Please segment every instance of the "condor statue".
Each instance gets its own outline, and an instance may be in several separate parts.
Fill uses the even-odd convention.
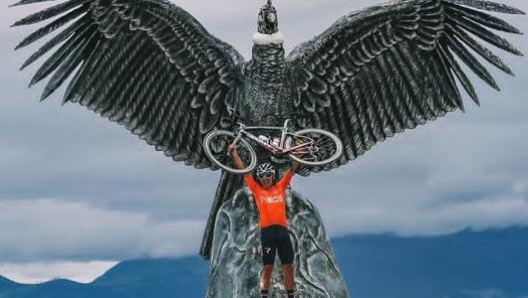
[[[465,71],[470,71],[495,89],[500,89],[483,64],[490,64],[509,74],[511,70],[486,44],[516,55],[522,55],[514,46],[496,33],[500,31],[515,34],[522,33],[495,15],[499,14],[525,14],[519,10],[504,4],[480,0],[402,0],[346,14],[316,37],[298,46],[286,56],[283,47],[283,38],[279,31],[277,13],[270,0],[260,9],[251,60],[247,61],[232,47],[213,36],[191,15],[179,6],[165,0],[66,0],[16,22],[15,26],[45,22],[43,26],[23,40],[16,48],[24,47],[44,37],[48,40],[23,64],[22,69],[48,54],[31,81],[30,86],[49,77],[41,98],[45,99],[70,78],[62,101],[78,103],[106,118],[120,124],[172,159],[200,169],[218,170],[203,153],[202,139],[210,130],[232,128],[232,115],[236,113],[250,124],[281,126],[285,118],[293,119],[297,128],[320,128],[333,132],[342,140],[345,149],[342,157],[325,166],[300,168],[299,174],[306,175],[339,167],[368,151],[372,146],[394,135],[456,110],[464,110],[464,97],[468,96],[479,105],[479,98]],[[201,255],[208,259],[216,213],[221,203],[230,198],[243,184],[242,177],[222,172],[202,244]],[[22,0],[14,5],[24,5],[47,0]]]

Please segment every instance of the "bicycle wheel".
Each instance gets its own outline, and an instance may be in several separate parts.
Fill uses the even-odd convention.
[[[294,160],[302,164],[313,166],[317,166],[326,164],[336,160],[342,153],[343,147],[342,143],[337,136],[327,131],[319,129],[305,129],[293,133],[293,139],[291,143],[292,146],[296,144],[312,143],[300,148],[295,153],[290,153],[290,157]]]
[[[240,139],[237,143],[237,150],[242,160],[246,167],[242,169],[237,168],[228,152],[228,146],[235,141],[235,134],[229,131],[217,130],[219,131],[214,131],[206,135],[203,145],[206,154],[210,160],[221,168],[229,172],[236,174],[242,174],[250,172],[256,166],[257,162],[256,153],[249,143],[245,139]]]

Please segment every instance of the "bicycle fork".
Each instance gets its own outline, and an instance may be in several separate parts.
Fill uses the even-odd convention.
[[[283,128],[281,132],[281,136],[279,144],[279,147],[284,149],[285,148],[285,144],[286,138],[288,131],[288,125],[290,121],[290,119],[286,119],[284,123],[284,124]]]

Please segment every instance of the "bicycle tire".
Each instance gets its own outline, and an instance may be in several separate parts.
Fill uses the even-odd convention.
[[[233,143],[236,137],[233,132],[222,130],[217,130],[207,134],[204,139],[203,144],[204,150],[207,156],[212,162],[228,172],[236,174],[244,174],[250,172],[256,167],[257,161],[257,157],[255,152],[251,145],[245,139],[239,139],[237,146],[237,150],[243,161],[247,166],[243,169],[238,169],[234,164],[227,152],[229,144]]]
[[[334,161],[342,155],[343,147],[341,140],[336,135],[325,130],[312,128],[313,129],[305,129],[293,133],[293,138],[292,143],[294,144],[297,140],[301,141],[307,137],[313,139],[317,137],[315,145],[302,151],[303,155],[298,157],[292,153],[289,154],[290,158],[304,165],[315,166],[325,165]],[[319,140],[323,141],[318,145]]]

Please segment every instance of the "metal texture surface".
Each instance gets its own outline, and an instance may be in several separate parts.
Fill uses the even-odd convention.
[[[210,279],[206,298],[236,297],[241,298],[260,298],[260,272],[262,268],[260,238],[258,226],[258,212],[251,193],[245,188],[236,193],[233,199],[223,204],[219,211],[215,228],[212,249]],[[343,277],[340,272],[332,249],[322,221],[316,208],[306,199],[296,192],[288,191],[287,196],[287,214],[290,226],[290,232],[295,254],[294,262],[297,297],[324,298],[348,298],[349,294]],[[284,289],[280,263],[277,257],[270,289],[270,298],[287,297]]]

